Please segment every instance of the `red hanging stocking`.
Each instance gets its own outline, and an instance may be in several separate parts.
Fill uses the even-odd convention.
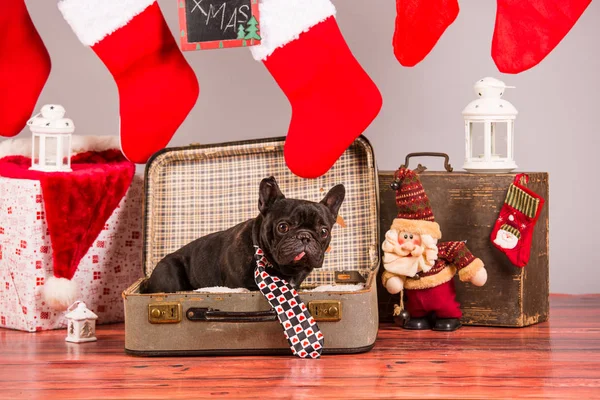
[[[516,266],[523,267],[529,262],[531,244],[534,227],[539,217],[542,208],[544,204],[544,199],[524,186],[520,184],[521,178],[528,182],[528,176],[524,174],[520,174],[515,177],[514,183],[510,185],[505,201],[494,227],[490,238],[495,247],[504,252],[512,263]]]
[[[120,105],[120,131],[121,149],[129,160],[136,163],[145,163],[152,154],[166,146],[197,100],[199,88],[195,74],[182,55],[155,0],[62,0],[59,4],[59,9],[82,43],[91,47],[109,69],[118,86]]]
[[[591,0],[498,0],[495,27],[492,44],[492,56],[500,72],[507,73],[518,73],[526,70],[538,64],[551,52],[571,29],[591,2]]]
[[[457,0],[396,0],[397,13],[393,41],[394,53],[399,62],[404,66],[411,67],[420,62],[433,48],[443,33],[455,20],[459,12],[459,6]]]
[[[344,39],[335,19],[335,8],[329,0],[262,0],[260,6],[262,45],[250,47],[254,58],[262,61],[288,98],[292,108],[292,116],[284,149],[286,163],[292,172],[304,178],[314,178],[326,173],[346,149],[368,126],[377,115],[382,105],[382,98],[376,86],[354,57]]]
[[[49,55],[30,17],[23,0],[0,0],[0,136],[15,136],[24,128],[27,121],[31,116],[36,103],[50,73],[51,63]]]

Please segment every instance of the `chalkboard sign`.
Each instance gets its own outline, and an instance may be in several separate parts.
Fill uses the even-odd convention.
[[[259,21],[258,0],[178,0],[179,4],[180,34],[180,41],[181,49],[185,51],[251,46],[261,44]]]

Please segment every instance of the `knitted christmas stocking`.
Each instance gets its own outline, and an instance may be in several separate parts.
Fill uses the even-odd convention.
[[[144,163],[152,154],[166,146],[197,100],[199,88],[195,74],[182,55],[155,0],[62,0],[59,4],[59,9],[82,43],[91,47],[109,69],[118,86],[120,103],[120,129],[121,149],[128,159],[136,163]]]
[[[545,200],[524,186],[520,184],[521,178],[528,182],[528,176],[524,174],[520,174],[515,177],[514,183],[510,185],[505,201],[494,227],[491,235],[491,239],[496,248],[504,252],[515,266],[523,267],[528,263],[530,256],[530,250],[533,232],[534,227],[538,219]]]
[[[24,0],[12,0],[8,1],[0,1],[0,136],[15,136],[21,131],[32,114],[36,103],[50,73],[51,63],[49,55],[28,13]]]
[[[351,53],[340,31],[335,19],[335,8],[329,0],[261,0],[260,7],[262,44],[250,48],[254,58],[263,62],[291,103],[292,115],[284,151],[285,159],[290,170],[301,177],[314,178],[323,174],[330,168],[346,149],[368,126],[377,115],[382,105],[382,98],[376,86]]]
[[[553,50],[574,25],[592,0],[498,0],[495,27],[492,44],[492,57],[500,72],[507,73],[518,73],[526,70],[538,64]]]
[[[453,23],[459,12],[459,6],[457,0],[396,0],[397,13],[393,41],[394,53],[399,62],[404,66],[411,67],[417,64],[430,52],[449,25]]]

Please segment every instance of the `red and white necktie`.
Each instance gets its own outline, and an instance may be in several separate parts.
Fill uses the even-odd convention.
[[[267,268],[273,265],[265,258],[263,250],[256,246],[255,253],[256,265],[254,276],[259,289],[276,312],[292,351],[294,355],[303,358],[320,358],[324,343],[323,336],[314,319],[310,314],[306,306],[300,299],[296,290],[292,288],[286,280],[271,275],[267,272]]]

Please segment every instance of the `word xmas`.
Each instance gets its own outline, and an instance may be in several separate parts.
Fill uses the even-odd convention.
[[[250,19],[251,15],[250,4],[239,4],[244,2],[233,1],[189,0],[192,7],[190,13],[197,19],[199,14],[202,20],[206,26],[212,25],[214,30],[217,26],[224,36],[229,30],[235,35],[238,31],[240,26],[245,26]],[[193,14],[200,13],[197,15]]]

